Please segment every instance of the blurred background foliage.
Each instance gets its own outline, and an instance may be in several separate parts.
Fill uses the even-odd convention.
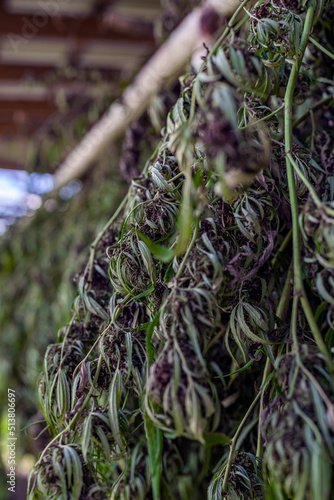
[[[36,380],[40,371],[46,346],[54,340],[56,331],[69,321],[71,306],[77,290],[73,280],[74,276],[80,269],[89,254],[89,246],[97,231],[101,229],[112,213],[124,193],[125,183],[121,180],[118,168],[119,151],[112,151],[106,158],[85,180],[81,191],[70,200],[49,200],[48,209],[42,208],[31,219],[26,218],[13,227],[2,239],[0,246],[0,326],[2,333],[0,351],[0,386],[1,408],[6,409],[7,387],[17,390],[17,428],[23,427],[37,411]],[[21,453],[28,451],[26,440],[20,439]],[[1,428],[7,425],[5,413]]]

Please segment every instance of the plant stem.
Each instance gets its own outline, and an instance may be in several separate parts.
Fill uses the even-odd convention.
[[[317,207],[324,210],[330,215],[334,218],[334,210],[332,210],[328,207],[323,204],[319,198],[313,186],[312,185],[300,169],[290,153],[288,153],[287,156],[297,174],[303,182],[308,189],[312,197],[314,202]]]
[[[314,7],[311,5],[307,10],[300,47],[300,52],[298,57],[291,70],[285,96],[285,142],[286,164],[291,207],[292,223],[293,256],[294,272],[294,297],[299,297],[307,320],[311,329],[313,336],[320,351],[324,356],[330,373],[333,375],[333,364],[325,343],[316,323],[315,319],[304,289],[301,267],[300,246],[298,220],[298,203],[295,185],[293,166],[289,158],[292,148],[292,103],[293,95],[299,71],[302,63],[302,59],[307,45],[309,35],[311,31],[314,12]],[[292,332],[294,335],[294,327],[292,324]]]
[[[235,455],[237,441],[244,427],[247,420],[252,412],[256,406],[262,394],[262,388],[253,401],[239,425],[237,430],[231,442],[230,451],[226,468],[224,470],[224,478],[222,490],[223,493],[227,491],[227,485],[231,469]]]
[[[247,129],[247,128],[255,126],[259,123],[268,119],[280,112],[280,111],[284,109],[285,105],[285,103],[278,108],[269,114],[254,122],[250,122],[250,123],[244,126],[238,128],[241,130]]]
[[[327,96],[314,104],[297,119],[293,122],[292,127],[292,129],[296,127],[306,119],[307,119],[311,112],[313,112],[325,105],[331,103],[331,101],[334,101],[333,96]],[[284,134],[284,132],[283,132],[277,136],[277,141],[279,141],[283,138]]]
[[[293,348],[294,346],[297,362],[300,366],[302,363],[299,350],[299,345],[297,333],[298,308],[299,296],[295,295],[293,300],[292,311],[290,328],[293,341]]]
[[[198,224],[196,221],[196,226],[194,229],[192,238],[189,244],[183,259],[176,274],[174,278],[175,281],[179,278],[185,266],[190,252],[193,246],[197,236],[198,230]]]
[[[287,157],[289,161],[292,165],[297,174],[303,182],[308,189],[312,197],[314,202],[318,208],[321,208],[323,204],[317,195],[312,185],[307,178],[300,169],[290,153],[289,154],[288,152]]]
[[[249,19],[249,15],[246,13],[242,19],[237,23],[233,26],[234,31],[238,31],[248,20]]]
[[[260,458],[262,458],[263,452],[263,445],[261,437],[261,431],[260,433],[261,428],[263,409],[263,399],[264,391],[261,391],[260,409],[259,412],[258,431],[256,456]],[[268,376],[269,376],[271,369],[271,365],[269,357],[267,357],[262,379],[261,387],[264,387],[266,381]]]
[[[110,328],[110,323],[106,328],[98,337],[91,348],[90,349],[87,354],[76,367],[73,373],[72,380],[74,380],[77,373],[82,364],[87,360],[89,356],[100,340]]]
[[[184,173],[183,172],[179,172],[178,174],[173,177],[173,178],[168,181],[168,183],[172,183],[173,182],[182,176],[184,176]]]
[[[310,113],[315,111],[320,108],[324,105],[328,104],[332,101],[334,100],[332,96],[328,96],[320,100],[311,106],[309,108],[306,112],[301,115],[298,119],[294,121],[293,126],[294,129],[296,127],[305,120],[310,114]]]
[[[222,42],[226,36],[227,36],[231,29],[233,29],[233,25],[237,18],[239,14],[250,0],[243,0],[243,1],[233,14],[228,23],[228,24],[223,33],[219,38],[210,51],[209,56],[209,57],[213,55],[218,48],[220,47]]]
[[[225,36],[227,35],[230,29],[233,29],[233,25],[237,18],[240,12],[244,9],[245,5],[250,1],[248,0],[244,0],[236,10],[232,17],[230,19],[228,23],[227,27],[225,31],[226,31],[226,35]],[[249,17],[247,14],[247,18]]]
[[[288,270],[286,279],[281,296],[277,309],[276,313],[277,317],[284,321],[284,320],[286,316],[290,300],[291,289],[292,287],[292,283],[293,271],[292,266],[291,264]]]
[[[285,237],[272,261],[271,265],[274,266],[276,263],[277,259],[280,254],[284,252],[289,243],[291,239],[292,234],[292,230],[290,229]]]
[[[76,367],[73,374],[72,379],[73,381],[82,364],[86,361],[100,340],[107,332],[110,328],[111,324],[116,321],[121,311],[121,307],[119,306],[126,304],[127,301],[132,298],[132,294],[127,294],[118,304],[114,311],[113,315],[112,316],[111,321],[102,333],[97,338],[85,357],[81,361]]]
[[[333,54],[329,51],[313,38],[314,37],[309,36],[309,40],[320,50],[329,57],[334,60],[334,54]]]

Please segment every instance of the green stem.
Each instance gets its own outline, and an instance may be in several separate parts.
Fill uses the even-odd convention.
[[[331,103],[329,102],[334,101],[333,96],[328,96],[320,100],[311,106],[309,108],[306,112],[301,115],[298,119],[294,121],[293,126],[294,129],[296,127],[305,120],[310,114],[310,113],[315,111],[325,105]]]
[[[284,320],[286,316],[290,301],[290,297],[292,285],[293,271],[291,264],[288,270],[286,279],[279,303],[277,309],[276,313],[277,317],[284,321]]]
[[[244,126],[238,128],[241,130],[247,129],[247,128],[255,126],[261,122],[266,120],[270,118],[278,113],[285,108],[285,103],[278,108],[269,114],[258,120],[254,122],[250,122],[250,123]]]
[[[318,208],[323,209],[330,215],[334,218],[334,210],[331,209],[323,204],[319,198],[313,186],[300,169],[290,153],[288,153],[287,156],[293,167],[295,171],[300,178],[308,189],[312,197],[315,204]]]
[[[323,106],[330,103],[334,100],[332,96],[327,96],[314,104],[297,119],[293,122],[292,127],[294,128],[296,127],[306,119],[310,116],[311,112],[313,112],[317,110]],[[283,132],[277,136],[277,141],[279,141],[283,138],[284,134],[284,132]]]
[[[324,341],[315,319],[313,313],[313,312],[303,288],[303,293],[300,299],[305,315],[319,350],[323,355],[325,359],[327,367],[332,377],[334,375],[334,369],[332,359],[330,354]]]
[[[196,101],[197,95],[200,91],[200,83],[198,79],[195,79],[192,92],[191,104],[189,118],[188,120],[190,124],[191,123],[193,122],[196,108]]]
[[[311,140],[311,142],[310,147],[311,151],[315,151],[315,140],[316,126],[314,117],[314,113],[313,110],[310,110],[310,115],[312,127]]]
[[[334,60],[334,54],[333,54],[329,51],[313,38],[314,37],[309,36],[309,40],[320,50],[329,57]]]
[[[190,252],[193,246],[197,236],[198,230],[198,224],[196,221],[196,226],[194,229],[192,238],[189,244],[183,259],[176,274],[174,278],[175,281],[179,278],[185,266]]]
[[[315,191],[315,190],[310,182],[300,169],[299,167],[293,158],[291,154],[292,153],[287,153],[287,157],[289,161],[292,165],[295,171],[300,178],[308,189],[312,197],[314,202],[318,208],[322,208],[322,203]]]
[[[211,57],[221,45],[222,42],[226,37],[234,26],[233,26],[239,14],[250,0],[243,0],[243,1],[239,6],[231,17],[229,21],[227,26],[222,34],[218,39],[211,49],[209,54],[208,57]],[[243,18],[243,23],[241,24],[244,24],[245,20]],[[248,20],[248,16],[247,14],[247,18]]]
[[[217,49],[221,46],[222,42],[233,28],[234,23],[245,6],[250,0],[244,0],[239,6],[231,17],[224,31],[213,46],[208,55],[206,59],[210,59]],[[191,122],[194,116],[195,111],[196,95],[195,95],[198,90],[196,85],[200,85],[199,83],[198,76],[196,76],[194,83],[192,95],[191,106],[189,121]],[[247,21],[248,17],[248,13],[242,20],[238,22],[238,25],[236,29],[239,29]],[[204,62],[199,70],[198,75],[200,75],[205,66],[206,62]]]
[[[162,467],[162,461],[163,435],[161,429],[155,426],[153,422],[150,420],[149,416],[146,412],[144,418],[148,450],[152,486],[153,500],[161,500],[161,495],[160,491],[161,489]]]
[[[285,142],[286,164],[291,207],[292,223],[293,256],[294,274],[294,294],[296,301],[299,296],[307,320],[319,350],[324,356],[329,370],[333,375],[333,367],[332,360],[322,336],[319,330],[304,289],[301,267],[300,246],[298,220],[298,203],[295,185],[293,166],[289,158],[292,148],[292,103],[293,95],[298,75],[302,62],[303,57],[307,44],[309,35],[311,31],[314,12],[314,8],[311,4],[307,11],[300,47],[300,53],[298,58],[294,64],[291,71],[285,95]]]
[[[226,467],[224,470],[224,479],[223,483],[222,492],[227,492],[227,485],[231,468],[233,464],[233,461],[235,457],[236,445],[239,437],[250,415],[256,406],[262,394],[262,390],[260,390],[253,401],[239,425],[237,430],[231,442],[229,455]]]
[[[290,328],[291,330],[291,335],[293,340],[293,344],[296,356],[297,362],[300,366],[302,364],[299,349],[299,345],[297,331],[298,309],[299,296],[295,295],[293,300],[292,311]]]
[[[259,413],[258,430],[257,447],[256,456],[260,458],[262,458],[263,452],[263,445],[261,437],[261,429],[262,417],[264,408],[263,405],[263,401],[264,391],[261,391],[260,408]],[[267,357],[262,379],[261,387],[264,387],[266,381],[268,376],[269,376],[271,369],[271,365],[269,357]]]
[[[247,15],[246,13],[244,16],[239,22],[235,24],[233,28],[236,33],[247,21],[248,21],[249,17],[248,13]]]
[[[173,178],[168,181],[168,183],[172,183],[173,182],[182,176],[184,176],[184,173],[183,172],[179,172],[178,174],[173,177]]]
[[[100,340],[110,328],[110,323],[106,328],[98,337],[91,348],[90,349],[87,354],[83,359],[76,367],[73,373],[72,380],[74,380],[76,375],[82,364],[86,362],[86,361],[89,357],[91,353],[94,349]]]
[[[271,265],[273,266],[275,265],[279,255],[284,252],[290,242],[292,235],[292,230],[290,229],[285,237],[272,261]]]
[[[239,15],[239,13],[243,10],[247,3],[249,3],[249,0],[244,0],[236,10],[233,15],[230,19],[228,23],[227,27],[225,31],[225,35],[226,37],[228,33],[232,28],[233,30],[233,26],[236,20]],[[224,37],[224,33],[222,37],[223,39]],[[249,17],[247,14],[247,18]]]

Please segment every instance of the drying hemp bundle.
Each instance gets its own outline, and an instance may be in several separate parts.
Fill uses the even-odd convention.
[[[334,418],[333,406],[334,398],[333,388],[330,377],[326,372],[325,364],[321,355],[313,348],[303,345],[301,352],[297,354],[293,353],[285,354],[278,362],[278,368],[275,376],[280,396],[276,396],[263,412],[263,426],[261,430],[266,443],[266,450],[264,458],[270,479],[269,491],[272,498],[301,498],[305,499],[322,498],[330,498],[332,489],[331,464],[333,460]]]
[[[333,490],[334,434],[333,360],[334,336],[334,150],[330,150],[334,141],[333,20],[334,6],[320,1],[268,0],[251,5],[243,0],[196,73],[183,76],[180,96],[168,115],[160,144],[147,162],[141,175],[134,179],[123,202],[91,246],[90,259],[78,279],[78,290],[70,323],[58,333],[57,343],[48,348],[39,384],[40,404],[53,437],[30,474],[29,498],[194,500],[251,499],[331,499]]]

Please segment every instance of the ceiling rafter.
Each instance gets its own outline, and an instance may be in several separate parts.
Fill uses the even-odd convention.
[[[60,90],[69,99],[73,96],[90,93],[93,97],[101,78],[115,86],[120,79],[129,77],[143,64],[156,48],[153,33],[153,19],[160,8],[160,0],[142,0],[139,10],[137,0],[89,0],[83,5],[81,0],[75,0],[67,7],[68,2],[57,1],[52,3],[62,6],[57,12],[48,9],[52,2],[46,0],[7,0],[0,3],[0,133],[2,141],[15,136],[22,137],[33,134],[47,121],[58,114],[57,94]],[[82,80],[90,82],[87,88],[82,88]],[[45,91],[39,86],[45,84]],[[144,13],[141,18],[141,9]]]

